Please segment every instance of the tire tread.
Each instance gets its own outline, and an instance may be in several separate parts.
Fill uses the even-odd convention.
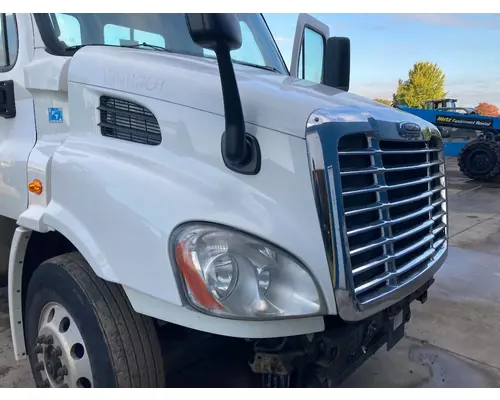
[[[492,180],[500,174],[500,146],[497,142],[488,140],[480,139],[475,139],[466,144],[461,150],[458,156],[458,165],[461,172],[466,176],[471,179],[487,182]],[[488,149],[494,152],[497,161],[491,170],[484,174],[475,174],[471,172],[465,160],[465,156],[470,150],[478,147],[484,149]]]
[[[164,370],[161,349],[154,323],[151,318],[139,314],[134,311],[122,287],[114,283],[102,280],[96,275],[81,254],[77,252],[57,256],[44,262],[54,264],[65,270],[77,283],[85,294],[97,316],[107,345],[115,373],[116,387],[133,388],[164,387]]]

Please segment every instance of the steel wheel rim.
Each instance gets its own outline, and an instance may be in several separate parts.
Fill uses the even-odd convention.
[[[70,314],[62,305],[56,302],[49,302],[43,309],[39,317],[37,344],[35,351],[37,359],[35,369],[40,371],[44,387],[62,388],[66,387],[77,388],[93,387],[93,376],[86,346],[79,328]]]

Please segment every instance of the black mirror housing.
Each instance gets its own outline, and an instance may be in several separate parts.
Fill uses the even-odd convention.
[[[248,175],[254,175],[259,173],[261,165],[261,155],[259,143],[255,137],[247,133],[243,113],[242,104],[240,99],[238,86],[230,54],[231,50],[239,49],[242,44],[242,36],[238,18],[235,14],[212,14],[186,14],[186,20],[192,40],[201,47],[215,52],[218,64],[222,90],[225,118],[225,129],[221,138],[221,151],[223,160],[227,168],[235,172]]]
[[[240,48],[242,43],[242,37],[241,30],[238,19],[234,14],[210,13],[198,13],[196,14],[186,14],[186,19],[190,34],[194,42],[203,48],[216,51],[222,47],[226,50],[235,50]]]
[[[323,80],[325,85],[333,87],[345,91],[349,91],[350,79],[350,42],[349,38],[343,37],[331,37],[326,42],[324,66],[324,75]]]

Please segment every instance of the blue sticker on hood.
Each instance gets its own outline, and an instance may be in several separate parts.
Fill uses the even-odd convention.
[[[54,108],[52,107],[48,109],[49,119],[49,123],[62,123],[63,121],[63,113],[62,108]]]

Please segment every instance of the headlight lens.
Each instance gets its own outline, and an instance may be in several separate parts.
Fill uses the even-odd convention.
[[[174,233],[175,259],[183,279],[187,296],[193,306],[204,311],[221,316],[259,319],[313,315],[319,314],[322,310],[322,303],[319,291],[313,279],[303,265],[286,253],[258,239],[234,230],[209,224],[192,224],[182,227]]]

